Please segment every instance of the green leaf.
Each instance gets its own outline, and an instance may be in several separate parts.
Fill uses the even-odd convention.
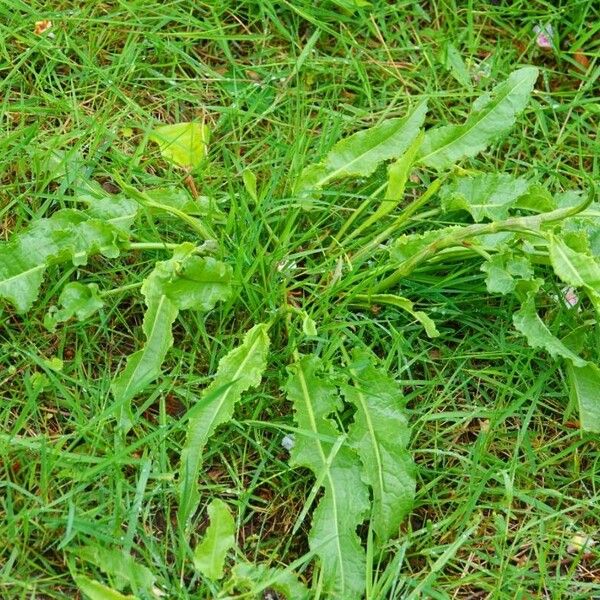
[[[308,199],[318,196],[318,191],[330,181],[348,177],[364,177],[372,174],[381,162],[401,156],[410,146],[418,134],[427,112],[426,103],[422,103],[414,111],[404,118],[395,118],[386,120],[368,129],[360,131],[336,143],[322,163],[308,166],[302,173],[296,186],[296,192]]]
[[[93,564],[115,580],[117,588],[121,590],[128,585],[134,593],[142,591],[154,596],[153,589],[156,579],[148,568],[137,563],[133,557],[120,550],[104,548],[99,546],[83,546],[72,551],[77,558]]]
[[[105,196],[97,198],[92,196],[87,195],[77,198],[87,203],[87,208],[86,213],[92,217],[106,222],[123,233],[128,234],[139,212],[139,204],[134,200],[128,198],[111,196]]]
[[[69,262],[76,266],[85,265],[90,255],[99,253],[108,258],[116,258],[120,251],[119,246],[125,243],[120,232],[108,222],[90,217],[86,213],[76,210],[64,209],[47,218],[41,219],[31,224],[25,231],[20,233],[7,243],[0,245],[0,298],[4,298],[13,304],[18,312],[27,312],[38,295],[48,265]]]
[[[482,265],[481,270],[486,273],[486,286],[489,293],[496,293],[507,294],[514,291],[518,280],[530,280],[534,277],[534,272],[530,262],[526,256],[515,255],[511,252],[501,252],[494,255]]]
[[[195,548],[193,561],[195,569],[206,577],[215,580],[222,579],[225,560],[228,551],[235,546],[235,523],[232,515],[226,503],[219,499],[214,499],[207,508],[210,522],[203,539]]]
[[[198,504],[199,497],[197,480],[202,462],[204,448],[208,440],[218,427],[231,419],[235,405],[240,399],[242,394],[249,389],[255,387],[260,383],[266,365],[266,361],[269,345],[268,324],[258,324],[246,333],[241,345],[231,351],[220,361],[214,380],[204,391],[196,406],[191,409],[186,439],[181,456],[179,488],[179,512],[178,517],[181,524],[185,525]]]
[[[517,199],[526,193],[530,184],[525,178],[516,178],[508,174],[486,173],[471,177],[460,177],[442,187],[440,191],[440,197],[442,201],[442,207],[443,211],[464,210],[470,213],[476,223],[487,219],[494,221],[505,219],[509,216],[509,209],[513,207]]]
[[[81,591],[91,600],[136,600],[135,596],[128,595],[126,596],[117,591],[110,588],[99,582],[82,575],[76,575],[74,578],[76,584]]]
[[[246,562],[240,562],[233,567],[232,572],[232,577],[236,587],[242,587],[248,590],[252,597],[257,597],[268,589],[273,590],[279,594],[283,594],[289,600],[307,600],[311,597],[308,590],[297,578],[290,570],[278,568],[268,567],[262,564],[253,564]]]
[[[600,433],[600,370],[597,365],[592,364],[588,364],[582,367],[578,367],[571,365],[567,366],[569,378],[571,397],[578,403],[581,427],[585,431],[596,433]]]
[[[375,223],[377,223],[391,212],[399,205],[403,198],[407,181],[416,156],[423,139],[422,131],[414,140],[412,144],[400,158],[389,166],[388,171],[388,182],[385,197],[374,213],[369,216],[360,226],[356,228],[348,238],[354,237]]]
[[[324,591],[327,597],[352,600],[361,598],[365,588],[365,553],[355,529],[363,522],[369,506],[368,488],[361,479],[356,452],[345,442],[333,421],[329,417],[339,406],[339,399],[335,385],[319,371],[319,360],[314,356],[305,356],[287,368],[290,374],[286,387],[288,399],[293,403],[296,423],[298,427],[295,444],[291,452],[291,465],[307,467],[317,476],[318,485],[324,488],[323,496],[314,512],[309,538],[309,546],[320,558]]]
[[[123,407],[121,426],[128,427],[128,408],[130,400],[161,374],[161,366],[169,349],[173,346],[172,326],[180,310],[193,309],[203,311],[210,311],[218,301],[226,300],[231,292],[231,268],[221,262],[209,257],[194,256],[195,246],[189,243],[184,243],[175,250],[172,259],[156,263],[154,270],[143,283],[142,290],[147,307],[142,327],[146,340],[143,348],[130,356],[124,369],[114,380],[111,387],[116,402]]]
[[[184,189],[177,187],[162,187],[160,188],[155,188],[145,191],[145,195],[155,203],[149,209],[150,213],[159,215],[165,211],[165,208],[175,209],[189,215],[196,215],[208,217],[214,220],[223,220],[224,216],[222,212],[219,208],[215,199],[205,196],[201,196],[194,198]]]
[[[418,162],[440,171],[449,168],[462,159],[474,156],[486,149],[490,143],[505,133],[514,125],[517,115],[526,107],[538,75],[538,69],[534,67],[524,67],[513,72],[508,79],[494,88],[491,93],[480,97],[473,105],[471,113],[462,125],[450,125],[433,128],[427,131],[422,145]]]
[[[410,432],[403,410],[405,404],[398,384],[383,372],[372,365],[371,358],[366,353],[355,352],[349,370],[353,385],[344,388],[345,399],[356,407],[354,421],[349,430],[349,441],[356,448],[362,462],[362,479],[371,486],[373,499],[372,525],[380,544],[399,534],[399,526],[412,507],[416,487],[414,462],[407,448]]]
[[[93,283],[86,285],[76,282],[71,282],[64,287],[57,302],[63,307],[60,309],[54,306],[51,307],[44,320],[44,325],[49,331],[54,331],[58,323],[64,322],[74,317],[81,321],[85,320],[91,316],[101,308],[104,304],[98,294],[98,286]]]
[[[539,184],[533,183],[529,185],[528,190],[515,201],[514,206],[516,208],[529,210],[540,213],[541,212],[548,212],[558,208],[556,200],[548,190]]]
[[[516,329],[525,336],[530,346],[534,348],[542,348],[554,357],[558,356],[570,360],[577,367],[582,367],[586,366],[587,362],[573,352],[562,342],[554,336],[538,315],[536,311],[534,299],[531,294],[523,304],[520,310],[513,315],[513,322]]]
[[[142,327],[146,340],[142,349],[137,351],[129,356],[125,367],[112,382],[111,390],[119,409],[119,426],[127,430],[131,425],[130,404],[131,399],[141,392],[161,374],[161,367],[169,349],[173,346],[172,326],[179,312],[176,305],[163,294],[157,299],[147,299],[147,309],[145,313]]]
[[[155,128],[148,138],[157,143],[164,158],[176,165],[188,169],[193,169],[200,165],[206,156],[209,137],[209,128],[204,124],[190,122],[163,126]]]
[[[472,87],[470,74],[460,53],[456,47],[451,42],[447,42],[445,46],[441,61],[444,66],[460,84],[467,88],[471,88]]]
[[[564,242],[559,236],[549,234],[549,255],[552,266],[557,276],[566,283],[577,288],[584,288],[588,293],[598,308],[600,308],[600,263],[594,257],[584,253],[575,251]]]
[[[382,304],[396,307],[407,312],[423,325],[426,332],[427,336],[431,338],[438,337],[439,333],[434,322],[425,312],[416,310],[415,311],[413,302],[404,297],[392,294],[375,294],[371,295],[357,295],[356,299],[360,301],[364,301],[371,305]]]
[[[253,171],[249,169],[245,169],[242,174],[244,186],[246,190],[254,202],[258,202],[257,185],[257,180],[256,175]]]

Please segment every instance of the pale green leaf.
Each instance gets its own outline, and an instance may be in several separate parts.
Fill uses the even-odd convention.
[[[124,595],[117,591],[99,582],[82,575],[75,575],[74,578],[76,584],[89,600],[136,600],[135,596],[129,595]]]
[[[129,406],[131,399],[141,392],[151,383],[160,376],[162,364],[169,350],[173,344],[172,326],[179,312],[177,307],[167,296],[163,295],[156,299],[148,299],[142,327],[146,339],[143,348],[135,352],[129,356],[125,367],[112,382],[111,391],[120,409],[120,426],[126,429],[130,426]]]
[[[369,506],[368,488],[361,479],[357,453],[344,441],[330,416],[339,407],[339,399],[335,385],[319,371],[319,360],[312,355],[301,358],[288,368],[290,375],[286,387],[288,399],[293,403],[296,423],[298,427],[295,444],[291,452],[291,464],[305,467],[311,470],[324,490],[318,505],[314,511],[309,538],[309,546],[320,558],[324,590],[327,597],[353,600],[361,598],[365,587],[365,553],[355,529],[363,522]]]
[[[423,102],[414,111],[404,118],[395,118],[386,120],[368,129],[360,131],[342,140],[336,144],[321,163],[307,167],[302,173],[296,186],[296,192],[307,198],[318,196],[318,190],[331,181],[348,177],[364,177],[372,174],[380,163],[401,156],[412,143],[418,134],[427,112],[427,105]]]
[[[366,302],[370,305],[382,304],[396,307],[410,314],[423,326],[428,337],[432,338],[440,336],[433,320],[424,312],[415,309],[412,301],[404,297],[393,294],[374,294],[370,295],[356,295],[357,300]]]
[[[206,577],[216,580],[222,579],[225,560],[228,551],[235,546],[235,521],[226,503],[217,498],[210,503],[207,509],[210,521],[209,525],[202,540],[196,547],[194,551],[193,563],[196,570]]]
[[[244,186],[246,190],[252,199],[256,202],[258,201],[257,186],[257,180],[256,175],[253,171],[249,169],[245,169],[242,174]]]
[[[459,51],[451,42],[447,42],[445,46],[442,58],[442,63],[445,67],[460,84],[467,88],[471,88],[472,87],[470,74],[462,57]]]
[[[155,128],[148,138],[157,143],[164,158],[178,166],[190,169],[199,166],[206,157],[209,138],[209,128],[204,124],[190,122],[163,126]]]
[[[494,255],[482,265],[481,270],[486,273],[486,284],[487,290],[491,293],[496,293],[507,294],[514,291],[518,280],[529,280],[533,278],[534,272],[530,262],[526,256],[515,255],[511,252],[501,252]]]
[[[534,67],[524,67],[513,72],[506,80],[495,87],[492,92],[481,97],[473,104],[472,111],[463,124],[437,127],[427,131],[420,153],[419,162],[438,171],[450,168],[457,162],[465,158],[474,156],[486,149],[490,143],[508,131],[514,124],[517,116],[526,107],[538,75],[538,69]]]
[[[396,161],[391,164],[388,169],[388,183],[384,199],[374,212],[358,227],[353,231],[350,237],[354,237],[372,225],[377,223],[391,212],[402,202],[407,181],[418,150],[423,140],[423,133],[421,132],[414,140],[410,146],[402,156]]]
[[[577,288],[585,288],[588,292],[592,300],[600,307],[600,264],[596,258],[585,253],[576,251],[566,244],[563,239],[555,235],[549,234],[549,255],[552,266],[557,276],[566,283]]]
[[[63,289],[59,297],[58,302],[61,308],[51,307],[44,320],[45,327],[51,331],[54,331],[58,323],[64,322],[74,317],[78,320],[82,321],[88,318],[98,311],[103,306],[103,302],[98,294],[98,286],[93,283],[86,285],[76,282],[70,282]]]
[[[550,192],[541,185],[533,183],[529,185],[528,190],[515,201],[514,206],[515,208],[524,209],[536,212],[548,212],[558,208],[556,201]]]
[[[568,370],[571,396],[577,403],[579,410],[581,428],[585,431],[596,433],[600,433],[600,368],[596,365],[590,364],[581,367],[577,367],[572,365],[568,365]]]
[[[0,245],[0,298],[4,298],[11,302],[19,312],[26,312],[37,297],[48,265],[69,262],[76,266],[87,264],[88,256],[99,253],[108,258],[114,258],[119,255],[120,247],[124,242],[119,231],[106,221],[89,217],[86,213],[76,210],[67,209],[59,211],[50,217],[33,222],[25,231],[18,234],[10,241]]]
[[[390,538],[398,536],[400,524],[412,508],[416,487],[414,462],[407,448],[410,432],[404,410],[404,401],[398,384],[383,372],[372,365],[371,358],[365,353],[355,352],[349,368],[352,384],[344,388],[346,400],[356,407],[354,421],[349,430],[349,441],[356,448],[362,463],[362,478],[372,488],[373,504],[371,523],[381,545]]]
[[[139,204],[134,200],[119,196],[109,196],[95,197],[87,195],[77,198],[87,203],[86,213],[92,217],[106,222],[127,235],[139,213]]]
[[[513,315],[513,322],[516,329],[525,336],[530,346],[534,348],[541,348],[547,351],[552,357],[561,357],[570,360],[577,367],[582,367],[586,365],[586,361],[581,358],[567,347],[566,345],[553,335],[546,325],[537,314],[534,299],[531,294],[523,304],[520,310]]]
[[[260,383],[266,364],[266,360],[269,346],[268,325],[260,323],[247,332],[241,345],[229,352],[219,363],[215,377],[212,382],[204,391],[197,405],[192,408],[188,425],[186,441],[182,451],[179,478],[179,512],[178,516],[180,523],[185,524],[196,508],[199,498],[197,479],[202,462],[204,448],[208,440],[218,427],[231,419],[234,408],[244,392]]]
[[[140,564],[130,555],[120,550],[104,548],[99,546],[86,546],[73,549],[73,553],[79,559],[93,564],[115,580],[116,587],[120,590],[129,585],[134,593],[142,591],[152,595],[156,578],[148,568]]]
[[[231,292],[231,268],[221,262],[209,257],[201,257],[194,255],[195,247],[189,243],[183,243],[175,251],[171,260],[157,262],[153,271],[143,283],[142,290],[147,308],[144,316],[143,329],[146,341],[142,349],[129,356],[126,366],[113,382],[111,388],[116,401],[125,410],[122,414],[127,415],[130,400],[161,374],[161,366],[173,343],[172,326],[180,310],[194,309],[204,311],[210,311],[217,302],[227,299]],[[122,425],[127,426],[127,416],[122,416]]]
[[[530,184],[525,178],[516,178],[508,174],[486,173],[471,177],[461,177],[455,179],[441,188],[440,195],[443,210],[447,211],[454,210],[464,210],[470,213],[476,223],[487,219],[494,221],[505,219],[509,216],[509,209],[513,207],[519,197],[526,193]]]
[[[161,187],[144,191],[145,195],[155,203],[150,209],[150,213],[159,215],[165,212],[165,208],[175,209],[189,215],[197,215],[207,217],[213,220],[223,220],[224,216],[222,212],[219,208],[215,199],[207,196],[201,196],[194,198],[184,189],[180,187]]]
[[[290,570],[280,568],[268,567],[262,564],[253,564],[245,562],[240,562],[233,567],[232,571],[232,575],[236,588],[243,588],[248,590],[254,596],[261,597],[261,593],[268,589],[275,590],[279,595],[283,594],[287,600],[307,600],[311,597],[309,592],[305,585],[298,581],[297,577]]]

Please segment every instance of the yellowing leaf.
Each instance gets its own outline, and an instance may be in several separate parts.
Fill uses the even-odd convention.
[[[163,157],[178,166],[188,169],[192,169],[198,167],[206,157],[209,138],[209,128],[204,124],[189,122],[162,126],[154,129],[149,138],[158,144]]]

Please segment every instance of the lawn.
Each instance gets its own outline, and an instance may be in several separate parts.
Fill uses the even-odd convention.
[[[408,272],[390,270],[383,256],[398,235],[504,219],[488,211],[481,220],[438,191],[436,168],[424,162],[406,172],[402,198],[385,214],[375,212],[387,172],[384,163],[353,179],[335,179],[306,195],[303,186],[339,140],[427,107],[423,129],[464,122],[475,99],[506,82],[519,67],[538,67],[530,100],[515,114],[513,126],[439,176],[441,186],[485,172],[526,179],[559,196],[592,189],[600,178],[600,6],[592,0],[541,1],[283,0],[49,2],[0,1],[0,260],[8,263],[14,237],[62,209],[79,209],[86,198],[123,199],[138,210],[134,235],[113,252],[49,264],[37,298],[19,311],[0,285],[0,598],[12,599],[286,598],[349,599],[600,599],[599,417],[589,405],[600,396],[600,378],[589,388],[586,414],[573,383],[577,367],[598,374],[600,278],[574,292],[551,258],[521,240],[519,248],[539,257],[535,279],[523,276],[522,296],[489,292],[489,248],[448,248]],[[396,514],[380,519],[376,497],[354,463],[353,429],[370,381],[394,406],[378,426],[401,460],[394,468],[406,498]],[[217,269],[223,285],[201,309],[188,310],[186,290],[177,287],[167,320],[155,319],[154,339],[147,331],[158,310],[151,296],[165,282],[156,275],[157,260],[173,279],[186,267]],[[188,175],[157,142],[158,126],[193,122],[207,136],[207,155]],[[98,286],[102,307],[85,319],[51,323],[61,291],[69,281]],[[341,564],[321,552],[311,528],[340,490],[350,533],[319,533],[343,547]],[[533,293],[542,323],[563,341],[559,350],[531,346],[532,336],[515,327]],[[163,362],[160,372],[124,393],[124,379],[144,344]],[[599,205],[587,231],[560,229],[571,247],[595,253],[594,274],[600,272]],[[228,395],[232,410],[216,420],[205,444],[190,444],[192,428],[205,427],[204,405]],[[227,544],[224,566],[205,567],[201,551],[213,535]],[[192,216],[157,205],[165,189],[179,200],[199,204]],[[323,411],[322,427],[305,436],[312,408]],[[308,440],[331,451],[317,470]],[[170,257],[189,241],[205,244],[177,262]],[[345,560],[354,584],[331,583]],[[39,251],[34,234],[23,243],[31,257]],[[392,292],[415,303],[413,308],[390,298]],[[379,532],[398,517],[392,536]],[[572,350],[586,359],[580,364],[566,356]],[[183,465],[195,464],[185,486]],[[577,307],[561,299],[576,292]],[[400,273],[387,289],[376,287]]]

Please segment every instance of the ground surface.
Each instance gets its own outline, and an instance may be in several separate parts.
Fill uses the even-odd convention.
[[[5,0],[0,3],[0,177],[0,232],[4,240],[30,220],[71,201],[64,185],[49,183],[40,166],[49,148],[70,148],[86,156],[85,168],[110,190],[112,172],[151,186],[156,175],[178,184],[182,175],[167,168],[155,149],[141,142],[156,123],[206,118],[214,132],[202,192],[224,200],[226,256],[241,283],[238,304],[215,311],[208,319],[187,315],[176,327],[177,350],[171,354],[167,371],[181,389],[201,390],[220,357],[239,340],[238,334],[276,309],[285,290],[277,282],[277,266],[306,259],[303,250],[325,233],[317,216],[299,237],[286,229],[290,184],[304,164],[321,156],[340,137],[385,116],[403,115],[410,99],[429,98],[431,124],[460,117],[480,88],[506,76],[518,64],[535,64],[543,70],[532,103],[510,138],[473,162],[481,167],[525,174],[536,168],[553,186],[566,186],[578,172],[600,175],[597,142],[600,10],[593,0],[488,2],[373,2],[371,9],[347,10],[331,2],[220,1],[28,2]],[[425,598],[600,598],[600,559],[594,554],[567,552],[576,533],[599,537],[598,440],[580,435],[559,364],[529,349],[511,328],[511,305],[486,294],[481,273],[465,266],[432,287],[426,277],[409,282],[407,293],[436,318],[443,336],[431,342],[404,314],[391,310],[350,315],[333,304],[322,307],[324,338],[361,324],[368,342],[404,386],[413,427],[412,449],[419,469],[416,506],[396,547],[385,598],[407,598],[416,585]],[[36,308],[25,319],[4,308],[0,336],[0,597],[4,598],[69,598],[77,595],[68,567],[79,564],[71,549],[89,541],[130,550],[153,571],[170,598],[198,597],[198,579],[188,575],[189,547],[179,537],[173,523],[173,470],[185,426],[178,420],[188,401],[162,384],[144,401],[142,422],[125,441],[114,433],[108,384],[121,359],[137,346],[143,308],[139,296],[124,296],[90,324],[71,324],[50,335],[41,324],[56,291],[49,284]],[[291,424],[290,409],[275,384],[248,396],[233,421],[212,440],[201,486],[203,501],[219,495],[237,508],[240,550],[247,558],[277,565],[291,563],[306,551],[305,527],[291,534],[313,482],[309,474],[289,469],[279,426]],[[128,266],[98,259],[88,266],[106,289],[134,277],[157,257],[149,253]],[[458,50],[476,87],[469,90],[443,60],[448,41]],[[246,167],[257,173],[261,200],[257,208],[244,191],[241,174]],[[553,24],[556,48],[545,50],[536,45],[534,26]],[[332,197],[327,227],[344,217],[344,205]],[[51,20],[50,30],[36,34],[36,21]],[[61,358],[63,370],[54,370],[48,360]],[[88,574],[102,580],[103,574],[88,566]]]

